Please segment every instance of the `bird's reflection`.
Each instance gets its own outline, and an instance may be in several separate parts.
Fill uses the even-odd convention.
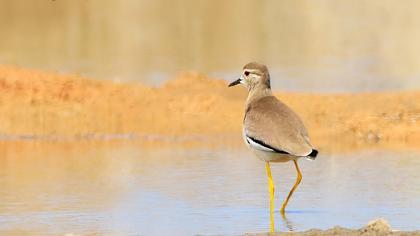
[[[293,223],[287,218],[285,213],[283,213],[282,215],[281,213],[282,219],[282,220],[288,230],[289,231],[293,231],[295,230],[293,226]]]
[[[270,217],[269,215],[270,220],[270,224],[269,229],[270,227],[270,233],[271,233],[275,232],[275,228],[274,211],[274,205],[273,201],[270,201]],[[281,217],[282,221],[289,232],[290,231],[294,231],[293,223],[287,218],[286,213],[281,213]]]
[[[274,221],[274,203],[273,199],[270,199],[270,232],[272,233],[275,231],[274,224],[275,226]]]

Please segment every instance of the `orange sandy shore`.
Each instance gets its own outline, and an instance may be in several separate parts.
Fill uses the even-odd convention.
[[[246,91],[240,87],[228,88],[226,81],[207,77],[194,72],[184,73],[160,87],[154,88],[136,83],[119,83],[89,79],[74,75],[64,75],[37,71],[8,66],[0,66],[0,139],[7,140],[11,137],[31,136],[44,137],[52,136],[77,137],[95,134],[131,134],[143,137],[171,137],[175,140],[207,137],[213,141],[229,140],[235,143],[241,143],[241,127]],[[301,116],[308,128],[312,141],[318,148],[328,151],[343,151],[361,148],[420,149],[420,91],[353,94],[316,94],[275,92],[277,96],[296,111]]]

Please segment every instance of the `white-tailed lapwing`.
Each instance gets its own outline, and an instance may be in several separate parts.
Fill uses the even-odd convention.
[[[318,153],[313,147],[310,142],[307,131],[303,123],[296,113],[292,111],[289,107],[272,95],[270,83],[270,76],[266,65],[253,62],[245,65],[240,78],[229,84],[229,87],[239,84],[243,84],[248,90],[248,96],[246,100],[245,111],[243,122],[243,137],[246,144],[255,154],[258,158],[266,162],[266,168],[268,179],[270,198],[270,211],[272,212],[273,208],[272,204],[274,197],[274,185],[272,179],[270,167],[270,162],[284,162],[293,161],[295,167],[297,172],[297,178],[295,183],[281,207],[280,212],[284,215],[285,209],[291,196],[301,181],[302,177],[297,160],[302,157],[309,159],[315,159]]]

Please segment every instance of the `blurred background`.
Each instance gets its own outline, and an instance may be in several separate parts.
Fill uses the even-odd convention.
[[[315,228],[324,229],[337,226],[356,229],[377,218],[387,219],[394,230],[418,230],[420,219],[420,54],[420,1],[374,0],[227,0],[0,0],[0,235],[239,235],[269,231],[272,223],[278,231],[302,231]],[[269,214],[267,183],[264,164],[252,155],[242,140],[242,122],[247,90],[240,86],[228,89],[226,81],[237,80],[244,64],[252,60],[269,65],[275,95],[291,107],[303,120],[314,145],[321,153],[315,162],[300,161],[304,179],[290,203],[286,218],[279,215],[278,209],[296,177],[292,163],[272,166],[276,190],[276,214],[273,221]]]
[[[420,89],[420,13],[420,2],[413,0],[400,1],[392,0],[371,1],[367,0],[345,1],[323,0],[314,1],[278,0],[245,1],[239,0],[222,1],[184,0],[180,1],[156,0],[123,0],[119,1],[103,0],[0,0],[0,63],[61,72],[77,73],[95,78],[122,81],[137,81],[150,85],[159,85],[164,81],[172,78],[180,71],[193,70],[228,79],[236,78],[244,64],[250,61],[258,61],[268,64],[272,74],[273,87],[277,90],[325,92],[347,92]]]

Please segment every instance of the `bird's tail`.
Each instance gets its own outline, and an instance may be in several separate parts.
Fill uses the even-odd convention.
[[[304,158],[307,158],[309,160],[315,160],[318,154],[318,151],[315,149],[313,149],[311,153],[307,156]]]

